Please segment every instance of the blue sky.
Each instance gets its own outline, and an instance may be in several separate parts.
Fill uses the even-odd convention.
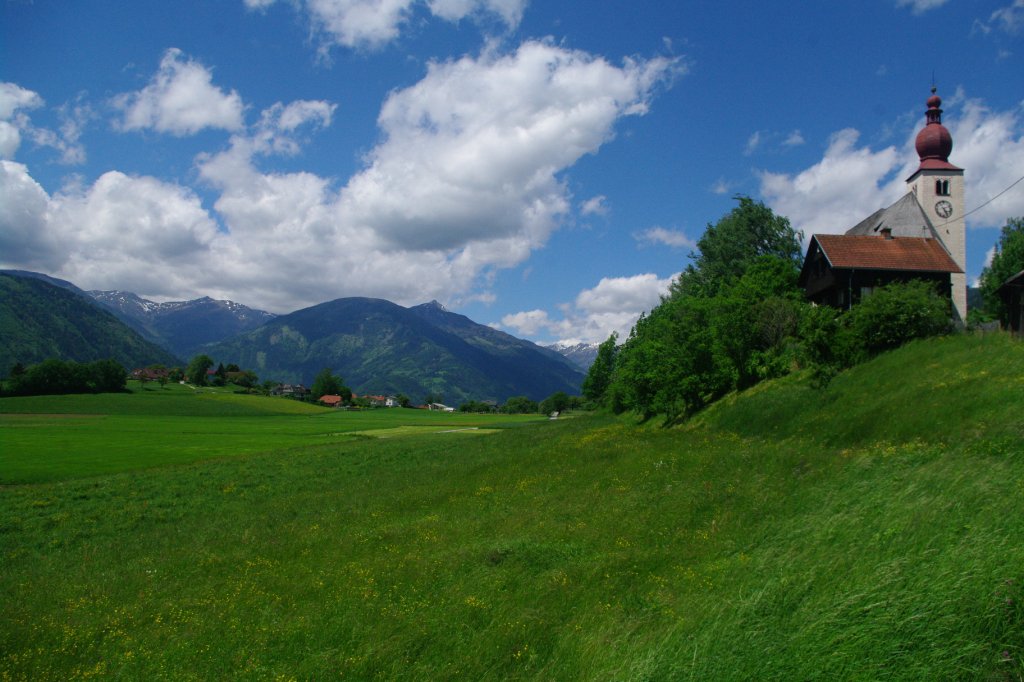
[[[912,139],[922,125],[933,74],[954,141],[951,161],[966,169],[967,195],[968,222],[968,276],[977,278],[1007,216],[1024,215],[1024,182],[986,203],[1024,175],[1024,0],[867,0],[863,2],[596,2],[504,0],[220,0],[216,2],[4,1],[0,28],[0,266],[44,271],[89,289],[125,289],[159,301],[210,295],[281,313],[342,296],[375,296],[410,305],[435,299],[473,319],[540,342],[605,339],[613,329],[626,334],[639,313],[655,305],[705,229],[733,207],[735,193],[760,198],[806,233],[841,232],[903,194],[903,181],[917,165]]]

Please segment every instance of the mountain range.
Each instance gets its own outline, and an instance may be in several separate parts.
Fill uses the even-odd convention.
[[[132,292],[91,290],[88,294],[149,340],[167,348],[180,357],[188,358],[196,354],[201,346],[219,341],[258,327],[275,317],[272,313],[251,308],[236,302],[205,297],[184,301],[158,303],[140,297]]]
[[[544,346],[544,347],[561,355],[570,361],[584,372],[587,372],[597,356],[600,343],[588,343],[566,344],[557,343]]]
[[[578,393],[584,370],[555,351],[512,336],[449,311],[437,302],[406,308],[381,299],[342,298],[279,316],[229,301],[219,301],[206,297],[183,302],[157,303],[123,291],[84,291],[68,281],[26,271],[1,271],[5,274],[0,321],[0,340],[8,353],[0,355],[0,369],[5,371],[15,362],[31,364],[50,357],[83,361],[113,357],[129,368],[153,364],[175,365],[200,352],[211,356],[216,362],[233,363],[255,371],[263,379],[310,384],[317,371],[328,367],[358,393],[404,393],[416,401],[428,393],[439,394],[452,404],[467,400],[504,400],[517,394],[539,400],[557,391]]]
[[[10,271],[0,272],[0,375],[5,375],[17,363],[27,366],[51,358],[84,362],[112,358],[129,368],[153,364],[176,365],[181,361],[173,353],[147,340],[70,283],[46,277],[26,276]]]
[[[205,353],[225,362],[232,362],[278,380],[310,382],[319,369],[329,368],[357,393],[403,393],[415,399],[428,393],[439,394],[454,405],[469,399],[503,401],[513,395],[524,395],[538,401],[557,391],[577,394],[584,374],[561,355],[448,311],[435,302],[409,308],[376,298],[341,298],[275,318],[259,328],[204,348]]]

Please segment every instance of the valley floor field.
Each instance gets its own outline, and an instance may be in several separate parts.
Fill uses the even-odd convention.
[[[64,479],[263,452],[292,450],[327,443],[343,437],[408,434],[457,433],[464,429],[505,428],[542,418],[538,415],[479,415],[393,408],[352,412],[327,408],[283,398],[242,395],[206,389],[197,393],[189,387],[173,384],[166,387],[150,387],[127,394],[44,396],[0,399],[0,484],[35,482]]]
[[[102,458],[61,460],[56,432],[95,433],[145,416],[110,407],[97,418],[71,399],[45,417],[39,405],[1,401],[4,445],[16,433],[28,453],[35,433],[43,445],[29,483],[0,486],[0,679],[244,679],[845,680],[1021,680],[1024,674],[1024,345],[997,334],[920,341],[846,372],[821,391],[795,375],[727,399],[680,428],[603,416],[529,423],[496,420],[376,424],[354,430],[400,429],[393,438],[334,437],[347,414],[204,416],[180,405],[153,422],[168,432],[195,429],[195,442],[233,437],[236,424],[256,432],[215,456],[159,463],[170,451],[145,456],[145,468],[101,472]],[[123,439],[144,453],[153,440],[139,422]],[[405,432],[439,424],[456,430],[445,434]],[[14,480],[9,459],[0,463],[4,480]]]

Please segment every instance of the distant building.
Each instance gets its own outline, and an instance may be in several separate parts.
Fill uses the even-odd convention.
[[[304,398],[310,394],[310,390],[301,384],[280,384],[271,390],[271,395],[299,398]]]
[[[169,370],[162,368],[139,368],[132,370],[131,377],[136,380],[143,381],[158,381],[162,379],[165,380],[169,378]]]
[[[337,407],[341,406],[342,402],[342,397],[339,395],[323,395],[317,400],[322,404],[328,407]]]
[[[932,87],[932,96],[927,99],[926,124],[917,136],[915,145],[920,161],[918,169],[906,179],[908,193],[889,207],[878,210],[841,235],[812,234],[799,281],[809,299],[815,302],[841,308],[849,308],[884,284],[920,279],[933,281],[951,300],[954,319],[963,322],[967,317],[966,257],[964,207],[964,170],[948,162],[953,139],[941,122],[941,101]]]

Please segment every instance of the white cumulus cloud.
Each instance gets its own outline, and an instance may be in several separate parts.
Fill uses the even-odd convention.
[[[564,306],[562,318],[552,318],[547,311],[537,310],[527,311],[504,316],[501,321],[501,326],[518,334],[529,337],[553,339],[565,344],[603,342],[614,332],[624,341],[641,314],[649,311],[660,303],[661,297],[667,294],[671,281],[676,277],[660,278],[652,272],[628,277],[602,278],[595,287],[581,291],[571,304]]]
[[[198,293],[194,280],[203,268],[212,265],[211,247],[217,236],[217,226],[190,190],[149,177],[132,177],[113,170],[104,174],[88,187],[70,186],[50,197],[30,176],[25,165],[3,161],[0,172],[0,260],[10,267],[34,268],[65,275],[88,288],[125,288],[127,284],[154,296]]]
[[[901,159],[894,146],[875,152],[857,145],[859,132],[848,128],[833,134],[822,159],[811,167],[793,175],[767,172],[760,173],[760,193],[774,211],[789,218],[794,228],[808,235],[812,233],[841,233],[875,210],[895,200],[899,195],[897,188],[880,186],[885,177],[899,165]]]
[[[511,30],[519,25],[528,0],[296,0],[292,3],[307,15],[314,30],[323,39],[322,52],[336,45],[351,48],[375,50],[397,39],[418,8],[423,8],[434,16],[450,22],[458,22],[467,18],[495,17]],[[263,10],[273,4],[275,0],[244,0],[249,9]]]
[[[206,128],[237,130],[242,129],[244,106],[241,98],[236,91],[226,92],[212,84],[212,72],[200,63],[187,58],[180,49],[170,48],[164,54],[157,72],[142,90],[116,96],[111,103],[124,114],[119,126],[123,130],[141,130],[150,129],[178,136],[192,135]]]
[[[45,270],[51,272],[57,271],[67,258],[60,236],[49,229],[49,197],[45,191],[30,175],[26,166],[12,161],[0,160],[0,259],[10,267]]]
[[[629,60],[620,68],[598,57],[543,42],[526,42],[514,54],[492,54],[429,65],[427,76],[415,86],[393,93],[383,105],[378,121],[386,139],[369,154],[370,167],[350,180],[341,196],[343,210],[353,221],[394,244],[424,250],[453,248],[472,242],[482,257],[504,266],[519,263],[532,249],[542,244],[569,208],[570,198],[558,175],[584,155],[594,153],[613,136],[615,122],[625,116],[645,113],[655,86],[669,76],[676,63],[667,59]]]
[[[528,42],[508,54],[488,49],[480,56],[433,63],[419,83],[391,93],[379,113],[380,143],[366,154],[363,169],[344,182],[307,172],[267,172],[262,166],[269,157],[298,155],[317,133],[331,125],[336,105],[316,99],[274,104],[262,111],[254,124],[236,129],[226,147],[195,158],[198,179],[213,196],[207,205],[195,190],[180,183],[110,171],[92,182],[68,186],[49,197],[21,164],[5,166],[4,234],[19,246],[0,253],[7,266],[31,264],[88,288],[120,288],[158,299],[208,294],[283,313],[339,296],[377,296],[408,304],[430,300],[487,300],[496,269],[520,264],[562,224],[573,203],[563,176],[582,156],[598,152],[624,117],[644,114],[658,87],[677,72],[676,61],[630,59],[617,66],[602,58],[543,42]],[[178,115],[188,108],[156,106],[188,70],[187,82],[199,82],[241,117],[240,98],[210,86],[209,71],[172,50],[149,87],[123,99],[125,117],[141,126],[184,132],[215,123]],[[239,120],[231,116],[221,122],[234,127]]]

